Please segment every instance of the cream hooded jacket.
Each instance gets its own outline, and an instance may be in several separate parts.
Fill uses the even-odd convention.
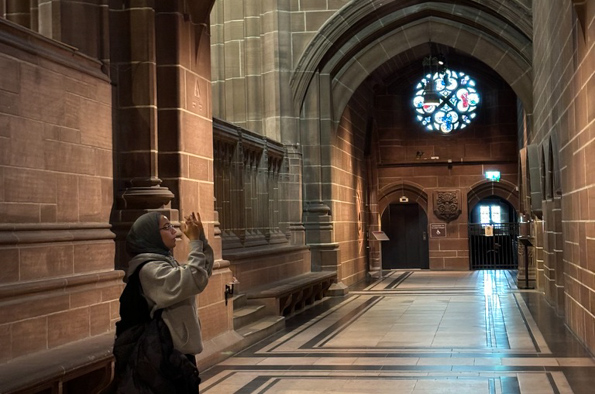
[[[170,331],[175,349],[185,354],[198,354],[203,350],[200,320],[197,313],[196,296],[204,290],[212,273],[214,259],[212,249],[206,239],[190,241],[190,251],[187,264],[181,265],[171,256],[166,256],[155,253],[142,253],[135,256],[129,263],[126,276],[132,275],[140,264],[147,262],[140,270],[139,277],[142,287],[144,296],[148,303],[152,318],[155,311],[163,308],[162,317]]]

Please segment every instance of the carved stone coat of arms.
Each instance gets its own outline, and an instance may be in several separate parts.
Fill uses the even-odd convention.
[[[450,191],[434,191],[433,198],[433,207],[434,213],[438,218],[447,222],[447,223],[458,218],[461,213],[460,200],[460,192],[457,190],[452,190]]]

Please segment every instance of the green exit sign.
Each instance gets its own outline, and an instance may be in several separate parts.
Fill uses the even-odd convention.
[[[486,171],[485,174],[486,179],[498,182],[500,179],[500,171]]]

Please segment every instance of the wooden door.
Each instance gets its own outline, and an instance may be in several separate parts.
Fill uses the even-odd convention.
[[[429,256],[427,226],[427,216],[424,210],[417,204],[400,204],[392,204],[386,209],[382,215],[381,222],[382,229],[388,237],[389,241],[382,241],[382,265],[383,269],[403,269],[420,268],[425,269],[429,268]]]

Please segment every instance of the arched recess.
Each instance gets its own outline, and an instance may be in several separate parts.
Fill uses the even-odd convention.
[[[382,242],[381,264],[383,269],[425,269],[429,268],[429,249],[427,233],[428,221],[428,196],[419,185],[411,182],[404,182],[397,184],[392,184],[380,190],[378,204],[381,227],[388,237],[387,241]]]
[[[356,88],[376,69],[382,65],[387,64],[398,54],[427,42],[439,43],[456,49],[480,60],[498,73],[511,87],[528,110],[532,111],[531,48],[530,29],[523,30],[519,25],[523,25],[530,16],[519,14],[506,18],[494,10],[490,12],[471,6],[473,2],[457,5],[437,3],[426,3],[398,9],[398,1],[387,1],[382,4],[349,4],[326,23],[306,48],[298,62],[290,80],[296,109],[303,109],[313,80],[317,74],[327,74],[333,93],[333,118],[337,119]]]
[[[550,136],[549,143],[549,147],[550,163],[549,172],[550,182],[552,193],[552,198],[560,197],[562,195],[560,175],[559,156],[558,154],[559,150],[558,133],[554,133]]]
[[[546,174],[547,180],[546,182],[547,186],[547,190],[545,195],[547,199],[553,199],[555,194],[554,168],[553,149],[550,139],[548,146],[547,153],[547,167]]]
[[[437,2],[416,3],[393,0],[382,1],[350,2],[327,21],[297,57],[296,65],[289,79],[295,115],[298,120],[298,137],[303,160],[302,172],[304,209],[303,215],[306,231],[306,242],[314,248],[335,248],[333,243],[321,244],[320,239],[334,239],[333,227],[328,225],[334,221],[332,203],[335,199],[333,188],[326,186],[337,183],[335,176],[337,165],[335,145],[336,132],[340,120],[350,102],[366,85],[363,81],[392,76],[403,68],[419,61],[430,53],[430,42],[456,50],[463,57],[471,57],[496,73],[507,83],[519,98],[527,113],[532,114],[532,49],[531,12],[515,0],[505,2],[465,0],[452,4]],[[427,197],[424,209],[427,213]]]
[[[532,97],[531,62],[523,56],[513,56],[506,51],[510,49],[503,42],[472,27],[468,27],[462,30],[460,24],[452,21],[433,17],[428,17],[400,30],[393,31],[360,51],[349,59],[335,74],[332,69],[333,64],[328,65],[321,72],[329,71],[332,77],[333,119],[337,119],[343,111],[350,97],[358,86],[376,69],[400,53],[410,48],[420,46],[428,42],[444,45],[458,50],[481,61],[490,67],[506,81],[519,98],[525,108],[532,112]],[[467,35],[466,39],[475,42],[470,46],[468,41],[456,40],[462,35]],[[338,64],[346,59],[337,59]],[[477,46],[482,47],[480,51],[475,50]]]
[[[332,173],[319,168],[333,168],[333,136],[339,120],[353,95],[368,77],[395,73],[402,67],[404,61],[417,61],[429,53],[429,42],[449,47],[480,61],[500,75],[517,95],[528,113],[532,113],[532,47],[530,29],[518,28],[531,18],[523,13],[500,13],[500,8],[489,2],[491,8],[478,8],[475,1],[467,1],[456,5],[434,2],[412,5],[401,8],[402,2],[389,0],[383,3],[354,2],[347,5],[325,23],[303,52],[291,76],[290,83],[296,112],[299,116],[299,131],[301,141],[308,141],[310,145],[302,144],[304,163],[313,163],[303,167],[304,201],[333,202],[332,190],[321,185],[333,184]],[[513,7],[518,2],[512,0],[504,8]],[[399,54],[408,54],[400,59]]]
[[[557,138],[553,135],[543,143],[543,157],[542,164],[544,173],[545,191],[542,204],[543,216],[543,238],[537,240],[543,246],[543,261],[537,261],[536,279],[538,288],[544,291],[546,298],[555,306],[559,313],[563,313],[565,307],[564,296],[565,282],[564,277],[565,266],[563,258],[565,246],[563,236],[561,193],[559,177]]]
[[[428,215],[428,195],[423,190],[421,186],[411,182],[404,181],[398,184],[394,184],[384,187],[379,191],[378,210],[380,216],[391,203],[398,203],[402,197],[406,197],[409,203],[417,203]]]
[[[477,203],[478,203],[483,199],[492,196],[497,196],[509,202],[518,213],[519,209],[519,194],[517,188],[517,186],[505,180],[502,180],[498,182],[489,181],[485,180],[486,181],[481,181],[471,186],[467,194],[468,211],[471,212]]]
[[[503,180],[496,182],[485,180],[471,186],[467,194],[468,211],[470,216],[480,202],[484,203],[497,200],[493,198],[495,196],[503,200],[515,210],[512,214],[506,215],[507,219],[494,225],[496,229],[491,237],[484,236],[484,230],[478,219],[477,223],[469,223],[468,232],[470,269],[513,269],[517,267],[518,243],[517,245],[518,229],[516,221],[520,205],[518,187],[510,182]],[[504,208],[504,212],[510,212],[508,208]]]
[[[546,160],[549,159],[549,145],[546,141],[540,150],[541,154],[540,155],[540,168],[541,188],[541,192],[543,200],[547,200],[551,190],[549,183],[549,178],[547,175],[549,166],[546,164]]]
[[[529,144],[527,147],[526,166],[527,174],[525,175],[528,179],[527,183],[530,200],[531,213],[540,219],[542,218],[543,212],[542,204],[543,198],[541,184],[541,172],[540,167],[541,165],[539,149],[538,145],[534,144]]]

